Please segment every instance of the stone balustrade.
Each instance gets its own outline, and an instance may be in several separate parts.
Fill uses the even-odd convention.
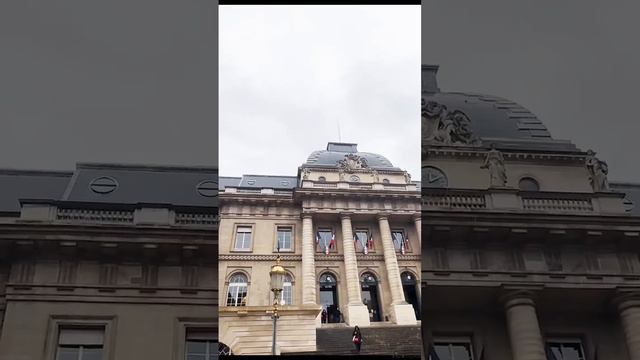
[[[480,190],[443,189],[423,188],[422,193],[422,209],[432,210],[504,211],[554,213],[607,214],[618,214],[622,215],[626,213],[623,201],[624,194],[615,192],[603,193],[574,193],[552,192],[526,192],[507,188]]]
[[[201,226],[208,227],[217,226],[219,222],[219,214],[211,212],[195,212],[159,207],[134,206],[123,209],[112,209],[105,205],[106,208],[62,205],[49,201],[34,201],[28,200],[23,202],[19,222],[41,223],[78,224],[130,225],[141,226]]]
[[[398,191],[418,191],[416,183],[404,184],[369,183],[358,183],[343,181],[319,181],[303,180],[301,186],[303,188],[315,188],[330,189],[334,188],[341,189],[356,189]]]

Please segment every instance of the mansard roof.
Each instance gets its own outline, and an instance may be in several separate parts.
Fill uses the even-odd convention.
[[[338,162],[344,159],[346,154],[354,154],[366,160],[368,166],[375,169],[398,170],[387,158],[380,154],[365,152],[359,152],[355,143],[351,143],[329,142],[327,146],[326,150],[319,150],[312,152],[303,166],[332,167],[339,167]]]
[[[150,204],[180,207],[217,207],[218,171],[212,167],[162,166],[86,163],[78,163],[74,172],[51,172],[23,170],[0,170],[0,212],[15,213],[20,211],[20,199],[37,199],[79,203],[131,205],[129,204]]]
[[[470,121],[469,127],[472,132],[485,146],[493,143],[501,149],[541,150],[545,151],[576,152],[580,150],[569,141],[554,139],[542,121],[533,113],[523,106],[513,101],[497,96],[465,92],[444,92],[439,89],[436,75],[439,67],[435,65],[422,65],[422,99],[425,103],[434,102],[446,106],[448,111],[459,111],[465,114]]]

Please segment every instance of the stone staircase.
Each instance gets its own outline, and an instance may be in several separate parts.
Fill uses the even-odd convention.
[[[420,357],[422,344],[420,326],[400,326],[387,323],[378,323],[373,326],[361,328],[363,339],[360,355],[380,355],[413,356]],[[317,352],[309,352],[283,353],[281,355],[310,355],[314,354],[329,355],[356,355],[354,346],[351,341],[352,337],[353,328],[340,324],[341,326],[337,326],[333,324],[316,329]]]

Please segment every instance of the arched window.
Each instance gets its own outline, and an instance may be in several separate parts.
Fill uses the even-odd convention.
[[[406,271],[401,274],[401,281],[403,285],[410,285],[415,286],[417,282],[415,276],[411,273]]]
[[[225,344],[221,342],[220,342],[218,346],[218,354],[221,355],[233,355],[231,349]]]
[[[283,286],[283,290],[281,294],[281,304],[286,305],[292,305],[293,303],[293,281],[292,277],[288,274],[286,274],[284,280]]]
[[[375,275],[370,272],[365,272],[360,276],[361,294],[362,301],[364,305],[366,305],[369,315],[370,321],[381,321],[382,319],[381,309],[379,301],[378,286],[378,282]]]
[[[362,274],[360,278],[362,284],[366,286],[375,285],[377,285],[377,281],[376,276],[369,272],[366,272]]]
[[[335,286],[336,284],[336,280],[334,276],[332,274],[328,273],[324,273],[320,278],[320,283],[321,285],[330,286]]]
[[[382,180],[383,184],[390,184],[390,180],[386,178]]]
[[[523,191],[539,191],[540,189],[538,182],[534,179],[530,177],[524,177],[520,179],[519,184],[519,189]]]
[[[322,176],[321,175],[318,179],[318,182],[326,182],[326,177]]]
[[[420,303],[418,298],[418,294],[417,285],[418,282],[415,275],[408,271],[401,272],[401,281],[405,299],[408,303],[412,305],[417,318],[420,318]]]
[[[246,301],[248,284],[246,276],[243,274],[234,274],[230,279],[228,289],[227,303],[225,304],[228,306],[246,306]]]

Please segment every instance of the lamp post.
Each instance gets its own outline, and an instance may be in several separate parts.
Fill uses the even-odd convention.
[[[272,320],[273,318],[273,336],[272,351],[272,355],[276,355],[276,337],[277,319],[279,318],[278,311],[278,306],[280,295],[283,289],[284,282],[284,278],[286,274],[285,270],[280,264],[280,256],[278,253],[276,260],[276,264],[271,267],[270,274],[270,278],[271,290],[274,294],[273,309]]]

